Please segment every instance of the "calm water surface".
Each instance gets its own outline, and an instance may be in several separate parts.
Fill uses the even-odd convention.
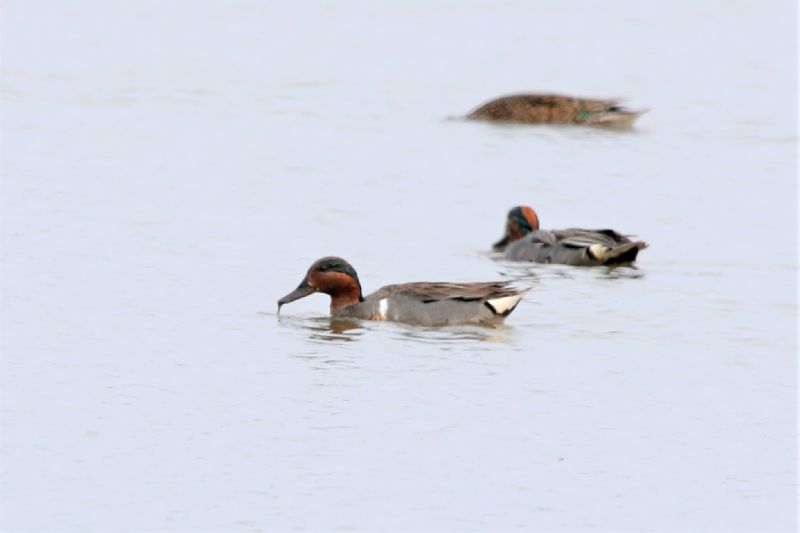
[[[274,531],[292,530],[793,531],[796,523],[796,289],[797,255],[796,8],[794,2],[521,2],[376,3],[148,2],[2,2],[2,530],[10,531]],[[513,279],[533,289],[503,327],[426,329],[394,324],[329,321],[325,296],[312,296],[275,313],[276,299],[295,287],[312,260],[332,253],[352,261],[366,291],[404,281]],[[610,270],[507,264],[489,254],[511,205],[533,204],[544,227],[612,227],[649,241],[637,267]],[[628,97],[629,106],[653,108],[630,134],[571,128],[503,126],[451,120],[493,96],[524,89]]]

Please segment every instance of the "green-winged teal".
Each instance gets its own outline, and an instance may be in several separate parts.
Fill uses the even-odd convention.
[[[553,94],[522,94],[501,97],[487,102],[469,114],[467,118],[480,120],[535,124],[572,124],[621,128],[630,128],[634,120],[647,110],[633,111],[621,107],[616,100],[585,99]]]
[[[506,259],[518,261],[530,261],[540,263],[557,263],[575,266],[592,266],[629,264],[636,260],[638,252],[648,246],[644,241],[632,241],[628,237],[610,229],[591,230],[574,228],[553,231],[539,230],[539,220],[534,210],[527,206],[518,206],[510,210],[507,217],[505,233],[502,239],[493,245],[493,249],[504,253]]]
[[[388,285],[364,298],[356,271],[347,261],[338,257],[324,257],[313,263],[296,289],[278,301],[278,312],[283,305],[317,292],[328,294],[331,298],[331,313],[333,317],[397,321],[426,326],[434,326],[496,322],[502,320],[514,310],[527,290],[521,290],[510,287],[508,281],[461,283],[423,282]]]

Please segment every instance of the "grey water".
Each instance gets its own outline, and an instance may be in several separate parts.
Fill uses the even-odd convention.
[[[3,531],[794,531],[797,526],[797,8],[795,2],[479,1],[455,2],[63,2],[5,0],[2,6],[2,105],[0,113],[2,240],[0,527]],[[334,253],[353,263],[367,292],[395,282],[509,280],[533,288],[502,327],[423,328],[379,322],[330,322],[327,297],[316,295],[286,306],[276,317],[276,300],[296,286],[313,260]],[[519,203],[534,206],[544,228],[610,227],[648,241],[635,268],[593,269],[505,263],[488,251],[502,232],[506,210]],[[453,120],[493,97],[522,90],[623,98],[630,108],[651,108],[632,131],[499,125]]]

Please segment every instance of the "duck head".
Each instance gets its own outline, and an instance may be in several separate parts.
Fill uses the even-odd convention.
[[[539,229],[539,223],[537,214],[530,206],[518,206],[513,208],[508,212],[505,233],[502,239],[493,245],[493,251],[503,251],[510,243],[519,239],[531,232]]]
[[[306,275],[295,290],[278,300],[278,313],[282,305],[302,298],[317,292],[328,294],[331,298],[331,308],[336,309],[358,303],[363,301],[361,286],[356,272],[352,266],[342,258],[330,256],[322,258],[313,263],[308,270]]]

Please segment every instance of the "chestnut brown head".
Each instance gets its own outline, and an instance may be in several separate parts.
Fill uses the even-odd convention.
[[[493,245],[493,250],[498,251],[502,251],[511,243],[523,237],[529,233],[539,229],[539,223],[537,214],[530,206],[517,206],[510,210],[507,217],[505,232],[504,237]]]
[[[347,261],[339,257],[330,256],[321,258],[312,264],[304,278],[295,290],[278,300],[278,311],[285,304],[302,298],[317,292],[328,294],[331,298],[331,307],[335,309],[358,303],[363,301],[361,286],[356,271]]]

